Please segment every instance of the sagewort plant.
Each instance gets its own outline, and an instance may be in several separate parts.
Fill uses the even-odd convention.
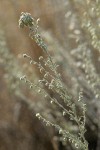
[[[57,70],[58,66],[55,62],[55,60],[51,56],[48,51],[48,48],[40,34],[39,29],[39,19],[36,19],[31,16],[31,14],[22,12],[19,21],[19,27],[21,28],[28,27],[30,32],[29,35],[37,44],[42,49],[46,56],[45,58],[42,56],[39,57],[39,62],[34,61],[32,57],[26,54],[23,54],[23,57],[28,59],[30,63],[36,65],[42,75],[43,78],[39,80],[37,84],[30,81],[26,76],[22,76],[20,79],[25,81],[30,87],[31,88],[35,90],[51,103],[51,105],[56,105],[61,109],[62,113],[62,117],[65,116],[69,116],[69,119],[76,124],[77,124],[78,128],[78,130],[77,135],[73,134],[72,132],[68,131],[60,126],[59,124],[56,124],[46,119],[39,113],[36,114],[37,117],[41,120],[48,126],[52,126],[56,128],[59,132],[63,139],[63,141],[69,140],[75,147],[76,149],[83,150],[88,150],[88,144],[84,136],[85,132],[86,132],[85,125],[86,118],[85,117],[86,108],[86,104],[82,102],[82,91],[79,92],[79,96],[78,100],[77,100],[80,105],[82,111],[82,115],[79,114],[77,108],[77,107],[72,96],[69,93],[64,83],[63,82],[60,74]],[[45,87],[55,93],[59,95],[60,100],[55,97],[51,97],[49,93],[45,90]],[[63,105],[62,103],[63,100]],[[47,69],[48,67],[48,71]]]

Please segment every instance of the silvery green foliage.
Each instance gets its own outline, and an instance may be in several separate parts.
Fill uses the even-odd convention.
[[[76,4],[76,6],[79,2],[79,6],[83,8],[82,13],[80,16],[84,17],[81,19],[80,17],[80,19],[82,26],[82,30],[84,31],[85,35],[84,41],[81,41],[81,44],[75,49],[74,49],[71,51],[72,55],[76,57],[76,59],[78,59],[81,61],[78,63],[76,63],[80,66],[77,66],[84,70],[87,82],[91,88],[94,94],[96,99],[99,99],[100,97],[100,82],[99,69],[97,69],[97,66],[98,66],[100,61],[99,62],[100,56],[100,33],[99,35],[100,29],[100,1],[98,0],[95,1],[85,0],[84,3],[83,3],[78,0],[74,0],[74,4]],[[95,64],[93,59],[96,59],[97,65]],[[98,54],[97,58],[94,57],[96,56],[93,56],[97,53]]]
[[[88,0],[85,1],[86,6],[84,14],[84,18],[83,21],[84,19],[83,27],[84,27],[86,28],[89,35],[92,46],[100,52],[100,33],[99,35],[100,29],[100,2],[99,0],[93,1],[95,2]]]
[[[69,116],[70,120],[76,123],[78,127],[78,130],[77,135],[75,135],[66,130],[59,125],[47,120],[43,116],[38,113],[35,115],[44,122],[48,126],[52,126],[56,128],[62,136],[63,137],[63,141],[69,140],[75,147],[77,149],[84,150],[88,150],[88,145],[86,140],[85,139],[84,135],[86,131],[85,127],[85,123],[86,117],[85,119],[86,106],[87,105],[82,102],[82,91],[80,91],[79,95],[79,99],[77,100],[81,107],[82,111],[82,115],[80,116],[78,113],[78,111],[75,103],[72,97],[69,93],[66,87],[63,83],[60,75],[57,70],[58,66],[59,65],[56,65],[55,61],[50,55],[48,52],[48,50],[47,46],[39,33],[38,24],[39,19],[35,20],[37,19],[32,18],[31,14],[27,13],[22,13],[19,20],[19,27],[23,28],[24,26],[29,27],[30,31],[30,37],[35,40],[35,41],[42,49],[46,55],[46,59],[42,56],[39,57],[39,62],[34,61],[29,55],[25,54],[22,56],[28,59],[29,59],[30,64],[32,64],[36,65],[43,77],[41,80],[39,80],[37,84],[33,83],[29,80],[28,80],[26,76],[22,76],[20,79],[25,81],[28,85],[29,83],[30,88],[33,88],[40,94],[48,100],[50,100],[50,102],[52,105],[56,105],[61,109],[63,117],[64,116]],[[56,97],[51,97],[49,94],[43,87],[45,87],[58,95],[61,100],[60,102]],[[46,68],[47,67],[50,71],[47,71]],[[64,105],[63,105],[61,101],[63,101]]]

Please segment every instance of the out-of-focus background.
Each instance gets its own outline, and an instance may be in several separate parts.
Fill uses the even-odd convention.
[[[48,46],[49,52],[53,55],[59,66],[59,72],[61,73],[63,80],[67,87],[69,91],[73,96],[77,98],[79,92],[79,88],[84,88],[84,98],[87,105],[87,112],[86,116],[87,120],[86,125],[87,132],[85,136],[89,143],[89,148],[95,150],[100,150],[99,116],[100,114],[99,109],[98,95],[93,94],[93,92],[91,88],[86,81],[84,71],[80,68],[81,64],[81,60],[77,51],[75,57],[73,50],[78,50],[81,46],[85,47],[81,43],[87,42],[88,49],[93,50],[92,58],[98,74],[100,73],[99,64],[97,60],[100,55],[96,49],[91,45],[91,40],[86,30],[81,28],[83,21],[83,12],[86,11],[85,3],[81,1],[69,0],[0,0],[0,150],[74,150],[74,147],[71,146],[69,142],[67,144],[61,142],[57,131],[54,130],[54,128],[48,127],[35,117],[35,114],[38,112],[42,113],[43,115],[59,124],[62,123],[61,125],[65,127],[73,133],[78,128],[74,126],[64,118],[61,118],[61,114],[53,108],[52,108],[48,102],[44,102],[44,99],[33,91],[29,89],[27,85],[19,80],[19,76],[26,74],[30,79],[36,81],[40,74],[37,68],[31,65],[22,57],[23,53],[26,53],[32,57],[37,61],[39,56],[44,55],[42,50],[38,47],[34,41],[32,41],[28,35],[29,33],[27,29],[19,29],[18,22],[21,12],[27,12],[31,13],[34,18],[40,18],[40,32]],[[96,19],[94,16],[94,21]]]

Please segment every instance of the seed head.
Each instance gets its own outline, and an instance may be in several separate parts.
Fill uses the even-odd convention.
[[[24,28],[24,26],[29,26],[27,25],[31,26],[33,25],[33,23],[34,19],[32,17],[30,13],[26,13],[22,12],[19,20],[19,26],[20,28]]]

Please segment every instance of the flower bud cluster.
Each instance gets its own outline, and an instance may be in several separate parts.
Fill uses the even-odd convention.
[[[34,19],[32,17],[30,13],[26,13],[22,12],[19,20],[19,26],[20,28],[24,28],[24,26],[32,26],[33,24]]]

